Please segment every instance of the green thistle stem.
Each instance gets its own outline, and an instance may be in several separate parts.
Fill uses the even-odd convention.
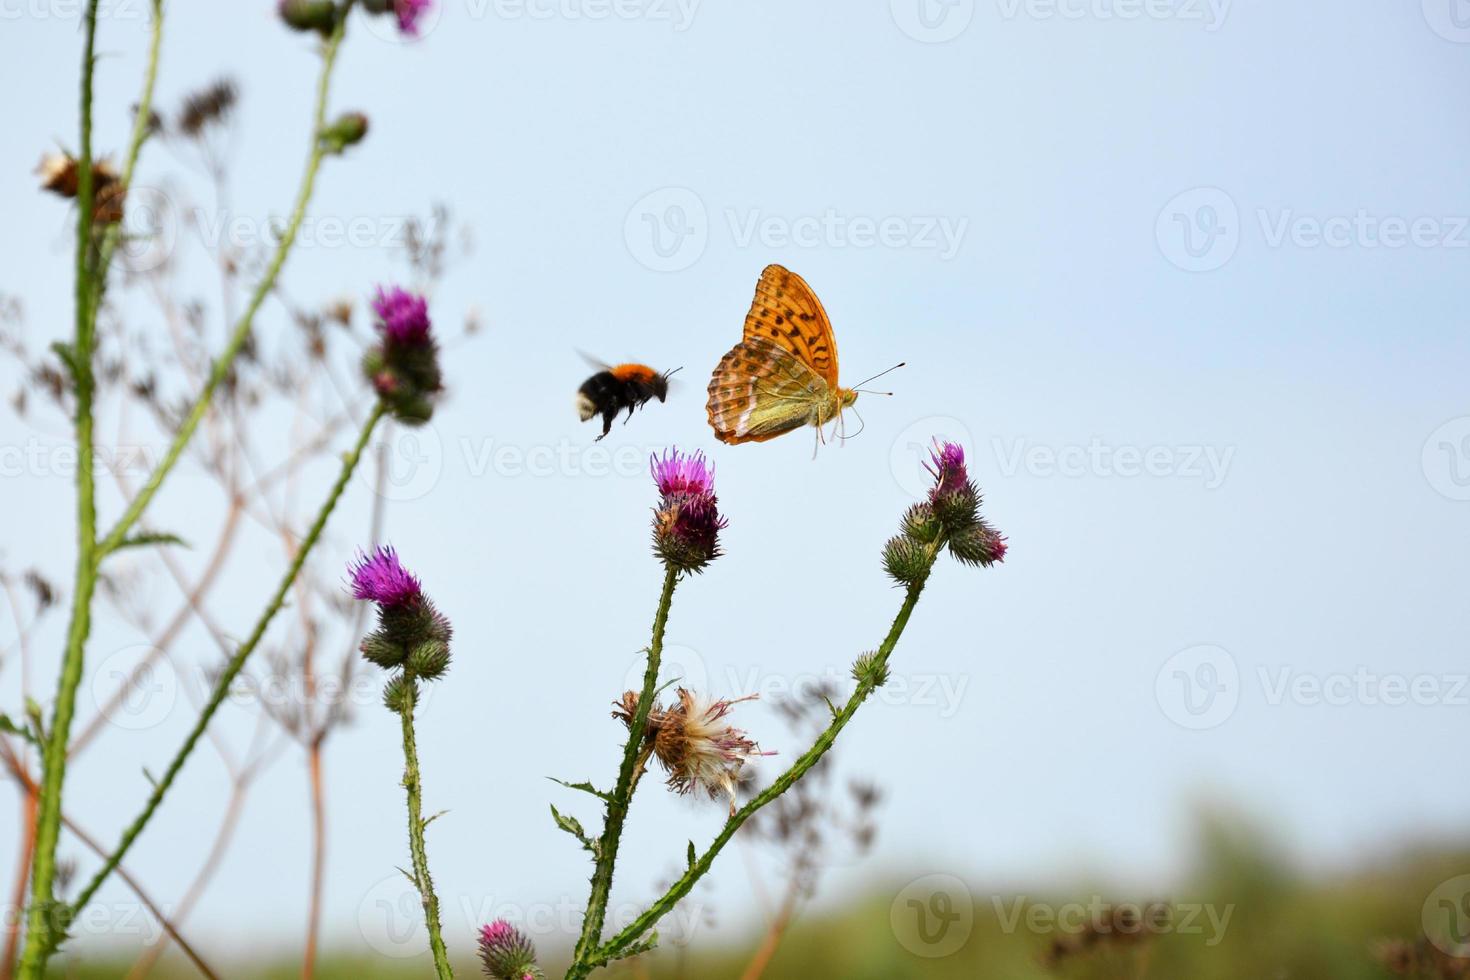
[[[429,871],[425,841],[425,823],[422,817],[421,780],[414,726],[414,709],[417,699],[417,683],[407,671],[405,677],[411,686],[412,693],[400,711],[405,767],[403,782],[407,795],[409,842],[416,887],[419,891],[429,936],[429,942],[439,980],[452,980],[453,976],[442,935],[438,900]]]
[[[83,909],[110,874],[115,870],[152,817],[217,711],[226,699],[230,686],[262,639],[273,618],[283,605],[310,553],[320,538],[348,483],[377,424],[386,412],[379,404],[368,418],[351,450],[345,455],[338,477],[311,526],[302,540],[291,563],[249,636],[227,663],[216,681],[209,700],[183,744],[155,786],[142,811],[124,832],[110,856],[81,892],[71,907],[73,912]]]
[[[604,831],[600,839],[583,930],[574,954],[573,966],[567,977],[583,977],[594,968],[592,960],[597,954],[606,914],[621,835],[638,776],[647,757],[641,750],[656,689],[666,626],[679,573],[673,567],[667,567],[652,632],[643,685],[634,717],[631,723],[616,788],[607,804]]]
[[[95,343],[95,321],[91,304],[90,269],[95,198],[92,159],[92,109],[98,0],[89,0],[85,13],[80,102],[80,133],[75,271],[75,331],[68,364],[75,384],[75,433],[78,456],[77,483],[78,547],[72,608],[53,716],[42,755],[43,775],[38,802],[26,941],[19,974],[23,980],[40,980],[50,951],[67,926],[65,909],[55,903],[54,886],[69,735],[84,664],[84,651],[91,624],[91,602],[97,585],[93,405],[95,389],[92,362]]]
[[[923,574],[908,587],[903,604],[878,651],[874,666],[816,741],[786,772],[734,814],[708,848],[668,890],[665,894],[626,928],[596,950],[577,959],[567,975],[568,980],[577,980],[620,956],[650,931],[693,887],[711,868],[716,857],[743,824],[758,811],[787,791],[822,758],[875,687],[874,680],[882,671],[905,629],[944,541],[940,540],[925,546],[928,555]]]

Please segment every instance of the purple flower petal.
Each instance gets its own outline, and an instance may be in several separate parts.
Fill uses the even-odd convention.
[[[402,566],[393,547],[384,546],[376,549],[371,556],[363,555],[360,551],[357,559],[349,568],[352,580],[352,590],[355,599],[371,601],[387,606],[396,606],[421,594],[420,581]]]

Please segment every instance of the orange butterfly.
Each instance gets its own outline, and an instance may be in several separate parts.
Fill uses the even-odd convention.
[[[840,387],[838,380],[838,353],[830,320],[814,292],[802,278],[779,265],[767,265],[757,285],[754,300],[745,320],[743,339],[720,360],[708,387],[708,418],[718,440],[727,443],[762,442],[809,424],[817,428],[820,442],[822,426],[855,402],[859,390]]]

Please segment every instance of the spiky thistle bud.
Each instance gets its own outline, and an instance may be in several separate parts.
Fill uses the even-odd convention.
[[[450,662],[451,625],[423,592],[420,581],[403,566],[393,548],[384,546],[376,549],[371,556],[360,554],[349,568],[353,596],[357,599],[375,602],[378,607],[378,628],[363,639],[360,649],[366,659],[387,670],[403,668],[409,678],[436,679],[444,674]],[[393,686],[390,682],[389,700],[391,706]]]
[[[904,585],[912,585],[923,579],[928,570],[929,556],[925,547],[906,535],[898,535],[889,540],[883,550],[883,559],[885,571],[898,583]]]
[[[279,0],[278,12],[283,22],[296,31],[314,31],[324,36],[329,35],[335,27],[339,13],[335,4],[330,0]]]
[[[366,136],[369,126],[368,116],[360,112],[349,112],[341,115],[332,123],[322,130],[320,137],[324,150],[329,153],[340,154],[349,146],[357,144]]]
[[[952,555],[962,563],[984,567],[1003,561],[1007,548],[1005,539],[981,520],[972,526],[949,539],[949,549]]]
[[[654,550],[667,566],[681,572],[698,572],[720,555],[719,534],[729,523],[720,513],[714,487],[713,468],[708,465],[702,452],[686,455],[674,449],[651,460],[651,472],[662,497],[653,519]]]
[[[929,502],[936,517],[947,533],[954,535],[968,528],[979,519],[979,493],[968,477],[963,448],[955,443],[941,443],[936,440],[931,455],[931,462],[924,464],[936,481],[929,494]]]
[[[543,974],[537,966],[535,948],[529,937],[504,920],[498,920],[481,928],[479,936],[479,948],[485,974],[493,980],[541,980]]]
[[[925,544],[933,543],[942,532],[943,528],[935,514],[933,506],[927,502],[919,502],[910,507],[903,518],[903,528],[904,534],[915,541]]]
[[[860,684],[866,683],[875,688],[884,686],[889,678],[889,668],[886,660],[880,657],[878,651],[868,651],[861,655],[855,662],[852,669],[852,676]]]
[[[396,674],[386,684],[383,697],[384,705],[391,711],[398,714],[410,712],[414,709],[417,699],[417,681],[413,678],[404,674]]]
[[[432,416],[435,401],[442,390],[442,376],[438,360],[438,346],[432,335],[432,326],[424,297],[397,287],[385,291],[381,286],[371,304],[377,319],[380,342],[364,355],[363,370],[381,400],[398,420],[410,425],[423,423]]]

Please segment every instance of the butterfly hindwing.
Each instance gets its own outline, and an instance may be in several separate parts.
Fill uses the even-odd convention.
[[[708,411],[710,423],[720,441],[734,444],[751,441],[764,441],[807,424],[824,422],[837,411],[832,385],[789,350],[763,337],[753,336],[747,338],[726,354],[715,371],[709,385]]]
[[[834,390],[838,384],[838,354],[831,323],[820,301],[811,288],[800,276],[775,263],[764,269],[757,285],[755,295],[744,325],[744,340],[758,337],[770,341],[793,354],[812,369]]]

